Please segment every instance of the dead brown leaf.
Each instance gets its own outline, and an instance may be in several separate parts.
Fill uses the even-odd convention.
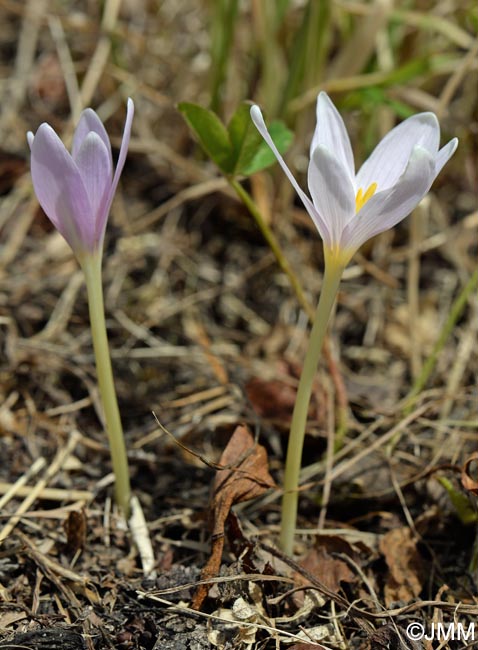
[[[232,506],[238,503],[258,497],[268,489],[275,487],[275,483],[268,471],[268,461],[266,449],[261,445],[255,443],[254,438],[246,426],[239,425],[235,430],[220,459],[220,465],[226,468],[217,472],[214,482],[214,488],[211,506],[212,514],[212,544],[210,557],[203,569],[201,575],[201,580],[208,580],[218,574],[224,545],[225,524]],[[209,590],[209,584],[202,584],[197,589],[192,600],[192,608],[199,610]]]
[[[350,544],[345,540],[338,536],[322,537],[316,547],[312,548],[300,562],[300,566],[305,569],[307,573],[312,575],[316,578],[332,592],[339,593],[341,586],[341,582],[352,583],[356,577],[345,560],[333,555],[339,553],[353,557],[358,562],[358,555]],[[294,575],[295,585],[302,586],[309,584],[309,582],[305,576],[298,573]],[[302,603],[302,591],[296,594],[295,602],[300,606]]]
[[[280,419],[289,422],[291,417],[296,398],[296,390],[294,386],[278,379],[267,380],[257,377],[253,377],[245,386],[247,396],[257,414],[263,417]]]
[[[253,377],[246,383],[245,390],[248,398],[256,413],[262,417],[273,420],[279,426],[287,426],[291,420],[297,392],[296,384],[301,375],[301,368],[295,364],[282,361],[277,364],[276,369],[279,377],[271,379],[265,379],[261,377]],[[316,380],[308,412],[309,418],[324,424],[327,416],[327,398],[325,390],[319,381]]]
[[[332,591],[336,593],[340,590],[341,582],[351,583],[357,578],[348,565],[343,559],[334,556],[334,554],[342,553],[349,555],[356,555],[349,544],[344,540],[338,537],[331,537],[321,540],[319,547],[312,550],[307,562],[304,562],[305,569],[310,567],[311,572],[325,585]]]
[[[391,530],[383,536],[380,542],[380,551],[384,555],[389,571],[386,585],[384,590],[387,607],[398,601],[408,602],[417,597],[422,589],[421,569],[422,561],[418,552],[412,532],[408,527],[404,527]]]

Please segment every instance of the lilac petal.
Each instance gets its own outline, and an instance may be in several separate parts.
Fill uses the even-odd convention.
[[[76,161],[77,156],[83,142],[89,133],[93,132],[97,134],[105,145],[110,158],[112,168],[113,164],[110,141],[104,125],[94,110],[90,108],[86,108],[82,113],[73,137],[72,150],[72,158]]]
[[[395,185],[405,169],[415,146],[420,146],[435,156],[438,150],[440,135],[439,125],[436,116],[431,112],[414,115],[394,128],[384,137],[358,171],[356,182],[356,186],[365,190],[373,183],[377,183],[379,191],[387,190]]]
[[[127,112],[121,145],[113,181],[111,185],[109,193],[106,200],[105,213],[106,211],[105,219],[106,221],[114,197],[125,162],[129,145],[131,133],[132,122],[134,114],[134,104],[131,98],[128,98],[127,105]]]
[[[314,205],[327,224],[330,235],[332,247],[339,244],[343,230],[346,224],[355,214],[355,193],[352,181],[340,161],[324,146],[318,145],[313,152],[308,171],[308,186]]]
[[[27,140],[31,151],[31,149],[33,144],[34,138],[34,134],[30,131],[28,132],[27,133]]]
[[[391,228],[407,216],[416,206],[428,191],[435,177],[435,164],[434,159],[428,150],[420,146],[416,146],[413,150],[406,168],[403,174],[395,186],[372,196],[354,218],[347,225],[343,234],[341,246],[347,249],[356,250],[366,241],[372,237]]]
[[[54,225],[69,243],[75,253],[82,249],[92,251],[95,247],[93,214],[86,190],[79,170],[72,158],[55,132],[48,124],[41,124],[32,142],[31,161],[31,171],[34,190],[41,206]]]
[[[328,96],[324,91],[318,94],[316,114],[317,112],[317,123],[310,147],[310,158],[312,158],[314,150],[320,145],[325,147],[334,154],[353,180],[355,174],[354,157],[349,137],[343,120],[340,114]]]
[[[458,145],[458,138],[454,138],[446,144],[438,153],[435,159],[435,176],[437,176],[443,167],[453,155]]]
[[[313,220],[318,230],[321,237],[325,243],[330,244],[330,233],[327,225],[319,213],[310,199],[300,187],[275,145],[267,129],[260,108],[256,105],[252,105],[250,112],[251,118],[259,132],[274,154],[281,167],[302,201],[307,211]]]
[[[96,132],[90,132],[83,141],[80,148],[77,153],[76,162],[81,174],[92,208],[95,220],[105,226],[107,218],[103,216],[107,197],[111,186],[112,176],[112,169],[110,156],[108,151],[103,142]],[[96,238],[98,242],[102,240],[104,232],[96,231]]]

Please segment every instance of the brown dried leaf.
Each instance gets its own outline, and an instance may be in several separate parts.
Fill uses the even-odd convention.
[[[307,554],[300,562],[300,566],[316,578],[331,591],[335,593],[339,593],[341,586],[341,582],[351,583],[356,580],[356,576],[352,571],[346,561],[333,555],[339,553],[353,557],[355,561],[358,561],[358,554],[352,546],[345,540],[338,536],[330,536],[321,539],[317,547],[311,549]],[[309,584],[308,578],[296,572],[294,576],[295,585],[302,586]],[[303,601],[303,592],[297,592],[294,599],[299,608]]]
[[[472,453],[465,462],[463,466],[461,477],[461,481],[464,488],[473,494],[478,496],[478,481],[471,476],[470,472],[470,468],[472,464],[476,461],[478,464],[478,452]]]
[[[237,426],[222,455],[219,465],[225,468],[216,474],[212,502],[212,513],[213,519],[211,556],[201,572],[201,580],[207,580],[217,575],[219,571],[224,543],[225,524],[231,508],[235,504],[258,497],[270,488],[276,486],[268,470],[267,452],[263,446],[256,444],[250,431],[244,426]],[[201,584],[192,598],[192,609],[199,609],[209,590],[209,584]]]
[[[226,468],[217,473],[214,481],[213,508],[214,520],[213,535],[222,534],[224,530],[224,523],[232,505],[255,498],[263,494],[267,489],[275,487],[275,483],[268,470],[268,462],[266,449],[262,445],[256,444],[250,431],[244,426],[237,426],[220,460],[220,465]]]
[[[271,419],[279,428],[283,427],[287,428],[291,420],[297,393],[297,383],[301,373],[301,367],[296,364],[280,361],[275,366],[277,377],[269,379],[261,377],[253,377],[246,383],[245,390],[248,398],[256,413],[263,418]],[[318,378],[314,383],[313,392],[308,411],[308,418],[315,420],[321,424],[325,423],[327,418],[327,392]]]
[[[290,421],[296,398],[296,389],[292,385],[278,379],[267,380],[257,377],[252,377],[245,387],[245,390],[248,398],[257,414],[263,417],[280,419],[287,422]]]
[[[389,570],[388,578],[385,587],[385,599],[387,607],[394,602],[401,601],[408,602],[417,597],[422,589],[421,570],[422,562],[416,546],[416,542],[413,538],[411,530],[406,527],[391,530],[383,536],[380,542],[380,550],[384,556]]]

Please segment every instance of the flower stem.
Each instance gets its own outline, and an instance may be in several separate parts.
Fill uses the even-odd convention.
[[[342,274],[342,267],[329,261],[325,266],[323,284],[316,314],[310,336],[309,344],[298,388],[291,424],[285,468],[280,543],[282,550],[291,556],[296,523],[298,504],[298,487],[308,410],[311,396],[313,381],[317,368],[328,323],[338,290]]]
[[[116,501],[126,519],[129,517],[130,500],[131,494],[127,456],[125,443],[114,384],[106,327],[101,272],[101,252],[96,252],[82,256],[81,263],[85,276],[87,289],[90,321],[100,395],[103,407],[106,427],[109,443],[112,463],[115,480],[115,493]]]

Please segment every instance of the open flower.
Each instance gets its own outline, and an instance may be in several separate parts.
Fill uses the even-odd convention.
[[[317,101],[317,123],[310,149],[310,160],[308,170],[308,184],[312,201],[301,189],[272,141],[258,106],[252,106],[251,115],[253,122],[269,146],[309,212],[323,240],[326,258],[344,267],[357,249],[369,238],[394,226],[411,212],[428,191],[439,172],[455,151],[459,140],[455,138],[439,150],[440,128],[436,116],[430,112],[417,114],[404,121],[387,134],[356,173],[350,140],[341,116],[325,92],[320,92]]]
[[[78,258],[82,257],[84,253],[92,253],[102,249],[105,230],[109,212],[125,161],[130,138],[134,107],[132,100],[128,99],[126,121],[117,165],[113,177],[113,161],[110,141],[103,124],[97,114],[90,108],[83,111],[74,135],[71,155],[53,129],[46,123],[41,124],[35,135],[30,131],[27,136],[31,151],[31,171],[34,189],[39,202],[47,216],[69,244]]]

